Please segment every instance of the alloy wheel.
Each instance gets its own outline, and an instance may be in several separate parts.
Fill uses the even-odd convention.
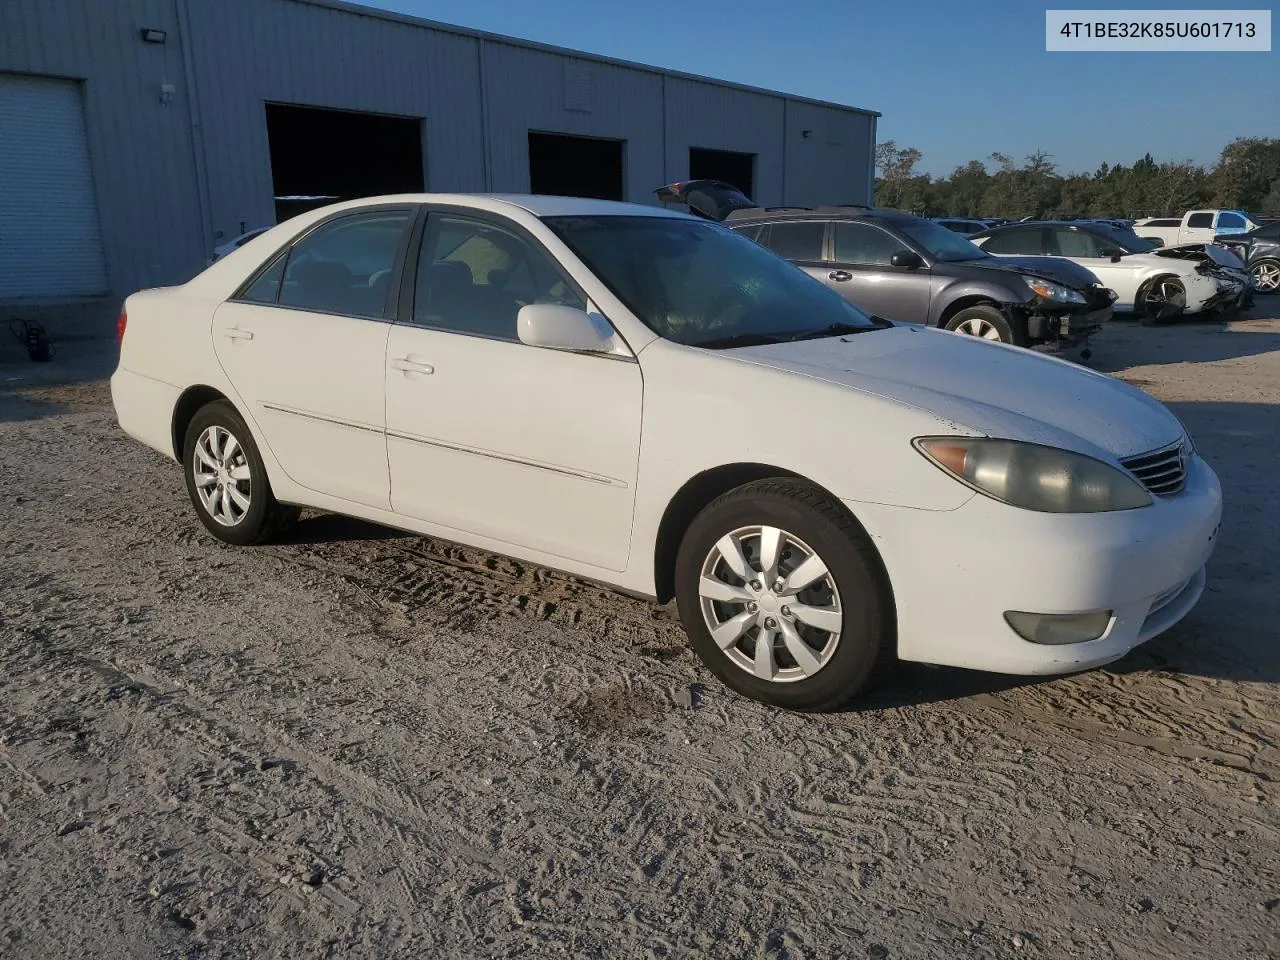
[[[1255,285],[1259,291],[1271,293],[1280,290],[1280,263],[1263,262],[1255,265],[1252,269]]]
[[[250,508],[252,493],[250,467],[244,450],[238,440],[224,427],[215,424],[208,427],[200,434],[195,445],[191,468],[195,485],[201,504],[215,522],[226,527],[233,527],[240,523]]]
[[[738,528],[720,538],[708,553],[702,565],[698,588],[701,612],[712,639],[734,665],[760,679],[780,683],[809,679],[829,663],[840,641],[843,619],[840,595],[832,574],[818,553],[790,532],[769,525]]]
[[[1144,297],[1144,311],[1150,318],[1159,318],[1163,310],[1167,307],[1174,308],[1179,313],[1186,308],[1186,293],[1185,288],[1179,280],[1171,278],[1164,278],[1154,282]]]
[[[955,327],[955,331],[967,335],[978,337],[982,339],[999,341],[1002,339],[999,331],[994,324],[981,317],[972,317],[963,321]]]

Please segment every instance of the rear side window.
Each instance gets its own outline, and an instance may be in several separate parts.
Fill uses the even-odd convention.
[[[1043,239],[1043,227],[1013,229],[993,234],[982,246],[985,251],[995,254],[1041,255],[1045,253]]]
[[[411,217],[408,211],[398,210],[354,215],[325,224],[293,246],[285,269],[279,303],[283,306],[358,317],[381,318],[386,315],[391,279],[401,245]]]
[[[1141,226],[1148,227],[1175,227],[1180,226],[1180,221],[1175,219],[1154,219]]]
[[[822,261],[822,257],[825,222],[816,220],[785,223],[770,223],[758,241],[780,256],[790,260],[809,261]]]
[[[905,244],[885,231],[866,223],[841,221],[835,224],[835,261],[841,263],[879,265],[889,265],[894,253],[907,249]]]
[[[1235,213],[1225,212],[1219,215],[1217,225],[1219,229],[1243,229],[1246,225],[1243,217]]]
[[[1213,213],[1196,213],[1191,215],[1188,220],[1187,226],[1190,228],[1208,228],[1213,226]]]
[[[1056,255],[1071,258],[1098,258],[1103,256],[1102,248],[1106,245],[1092,234],[1077,230],[1059,228],[1052,231]]]
[[[242,294],[238,299],[246,302],[273,304],[277,302],[280,286],[288,250],[277,256],[274,260]]]

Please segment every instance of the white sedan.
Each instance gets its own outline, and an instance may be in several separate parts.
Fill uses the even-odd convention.
[[[127,299],[111,394],[125,432],[182,464],[194,512],[216,538],[249,545],[276,534],[307,505],[523,558],[663,601],[674,597],[693,646],[714,674],[745,695],[796,709],[833,709],[860,689],[880,656],[1022,674],[1056,674],[1108,663],[1182,619],[1200,597],[1221,514],[1221,488],[1176,417],[1128,384],[1055,359],[969,337],[872,320],[799,269],[717,224],[657,208],[567,198],[412,195],[351,202],[310,212],[270,229],[181,286],[140,292]]]
[[[996,256],[1046,255],[1070,260],[1094,272],[1101,284],[1117,292],[1115,310],[1134,310],[1153,320],[1209,312],[1232,313],[1251,304],[1253,281],[1237,257],[1225,248],[1209,244],[1158,249],[1132,231],[1097,221],[1034,222],[1001,226],[970,237],[970,241]]]

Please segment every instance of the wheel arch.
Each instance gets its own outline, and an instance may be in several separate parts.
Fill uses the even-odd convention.
[[[945,328],[947,323],[958,313],[967,308],[977,306],[991,306],[1003,312],[1008,303],[988,293],[972,293],[958,297],[947,304],[939,314],[936,325],[940,328]]]
[[[208,404],[217,401],[224,401],[235,405],[223,392],[211,386],[201,384],[188,387],[179,397],[174,408],[171,426],[171,441],[174,459],[182,462],[184,441],[188,427],[198,411]]]
[[[684,533],[696,515],[709,504],[724,494],[745,484],[767,479],[791,479],[810,484],[827,497],[856,524],[865,531],[857,517],[840,498],[825,487],[794,471],[764,463],[740,462],[712,467],[692,477],[683,484],[667,504],[659,523],[654,545],[654,578],[655,594],[659,603],[666,603],[675,596],[675,573],[676,559]],[[891,583],[883,559],[876,550],[876,557],[889,590],[890,609],[894,603]]]

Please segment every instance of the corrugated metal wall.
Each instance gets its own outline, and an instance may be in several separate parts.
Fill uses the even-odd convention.
[[[88,131],[112,289],[118,293],[186,279],[200,269],[216,243],[275,218],[264,103],[277,102],[422,118],[428,190],[522,192],[529,188],[528,133],[532,130],[624,139],[626,198],[648,204],[657,185],[687,176],[690,146],[756,154],[756,200],[765,204],[869,200],[874,117],[866,114],[478,35],[434,28],[402,18],[304,0],[0,0],[0,70],[83,79]],[[168,31],[166,44],[143,43],[138,33],[144,26]],[[170,103],[161,103],[160,84],[175,88]]]
[[[83,80],[86,126],[111,290],[125,292],[144,286],[186,281],[203,262],[205,251],[191,138],[191,127],[174,0],[131,0],[127,3],[78,0],[3,0],[0,4],[0,71]],[[144,26],[167,30],[171,39],[166,45],[141,43],[139,32]],[[168,104],[161,103],[160,84],[174,83],[177,93]]]

